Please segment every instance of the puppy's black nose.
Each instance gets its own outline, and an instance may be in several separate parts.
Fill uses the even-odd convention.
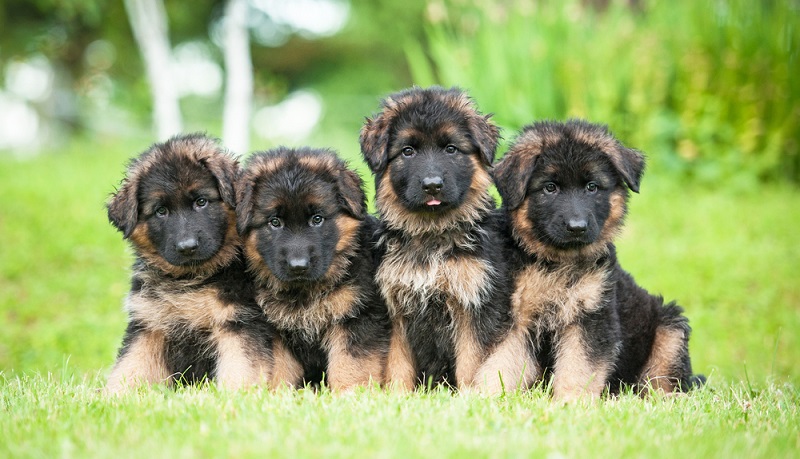
[[[179,253],[183,255],[190,255],[194,254],[199,246],[199,243],[197,239],[192,237],[180,241],[176,243],[176,248]]]
[[[574,235],[581,235],[586,232],[587,228],[587,221],[584,219],[570,219],[567,223],[567,230]]]
[[[424,191],[430,195],[434,195],[438,194],[441,190],[443,186],[443,179],[437,175],[433,177],[426,177],[422,179],[422,184]]]
[[[308,258],[303,257],[301,258],[288,258],[288,265],[290,273],[295,276],[302,275],[308,272],[310,265]]]

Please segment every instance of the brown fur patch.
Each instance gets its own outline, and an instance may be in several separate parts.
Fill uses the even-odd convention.
[[[618,157],[619,142],[617,141],[606,132],[598,127],[591,125],[587,125],[582,128],[574,128],[569,131],[575,141],[582,143],[590,148],[604,152],[608,156],[612,157],[612,162],[615,155]]]
[[[130,238],[136,249],[137,254],[143,258],[147,263],[159,269],[169,276],[178,277],[190,276],[201,277],[207,277],[217,272],[222,268],[231,264],[238,254],[238,250],[241,242],[236,227],[236,212],[224,203],[227,214],[228,227],[220,250],[212,257],[199,265],[183,266],[176,266],[166,261],[159,253],[149,237],[146,222],[141,222],[136,225]]]
[[[527,267],[518,274],[514,293],[512,295],[512,313],[517,324],[525,329],[533,329],[537,336],[544,331],[554,331],[562,329],[574,323],[584,313],[597,310],[605,292],[608,274],[604,267],[576,275],[568,270],[548,271],[538,265],[534,264]]]
[[[252,179],[259,178],[268,177],[275,174],[285,167],[287,161],[286,158],[277,156],[268,158],[259,157],[248,164],[246,175]]]
[[[401,317],[395,317],[392,322],[392,331],[386,365],[386,383],[392,389],[403,391],[412,391],[415,385],[416,373],[414,360],[407,337],[405,327],[405,320]]]
[[[272,354],[273,358],[272,365],[272,371],[270,379],[270,384],[273,390],[284,386],[293,387],[298,387],[302,382],[304,371],[302,366],[289,349],[285,345],[281,339],[276,337],[273,341]]]
[[[335,391],[345,391],[350,390],[357,386],[364,386],[372,384],[383,384],[384,362],[384,356],[379,352],[374,352],[361,356],[357,356],[350,352],[351,342],[348,330],[340,325],[335,325],[327,331],[324,344],[328,352],[328,362],[327,382],[330,388]]]
[[[106,394],[112,395],[121,393],[137,385],[157,383],[171,383],[171,377],[165,361],[165,334],[160,331],[147,331],[138,336],[130,345],[125,354],[116,363],[111,372],[104,390]]]
[[[316,157],[303,157],[299,158],[298,163],[303,167],[313,172],[318,173],[328,172],[337,170],[338,168],[332,158],[321,156]]]
[[[687,338],[683,330],[659,326],[656,330],[649,358],[643,367],[643,371],[639,378],[639,386],[648,386],[656,390],[670,393],[674,391],[680,379],[676,374],[677,370],[681,365],[680,359],[685,351],[685,345]]]
[[[472,321],[472,316],[463,312],[461,302],[451,300],[448,304],[448,306],[454,319],[454,324],[455,364],[455,373],[456,383],[459,388],[468,387],[472,386],[474,378],[481,364],[485,359],[485,351],[478,341]]]
[[[146,283],[153,282],[148,288],[146,296],[134,293],[127,298],[126,305],[131,320],[143,323],[148,329],[169,332],[177,328],[203,329],[207,330],[223,327],[235,317],[235,305],[225,303],[220,300],[216,289],[198,287],[199,280],[186,280],[166,282],[150,279],[145,275],[139,275],[139,279]]]
[[[576,325],[569,325],[557,336],[556,353],[553,386],[553,396],[554,400],[569,401],[580,399],[599,399],[605,387],[606,382],[611,371],[611,364],[604,361],[593,361],[589,359],[581,328]]]
[[[479,392],[491,395],[498,395],[504,391],[513,392],[519,388],[526,389],[532,386],[542,375],[541,369],[536,361],[530,357],[529,344],[530,339],[528,330],[521,326],[517,325],[510,330],[502,342],[495,348],[476,373],[473,384]]]
[[[335,223],[339,233],[339,241],[338,241],[335,249],[337,253],[351,253],[357,242],[356,238],[362,222],[354,218],[343,215],[339,215],[336,219]]]

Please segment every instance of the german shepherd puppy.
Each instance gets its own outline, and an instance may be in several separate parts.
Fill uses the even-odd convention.
[[[345,390],[372,382],[382,384],[390,330],[387,311],[374,283],[374,258],[371,246],[378,221],[367,215],[361,178],[331,151],[305,148],[297,149],[281,148],[255,154],[248,159],[237,198],[238,228],[244,239],[245,252],[249,267],[256,280],[257,301],[269,320],[279,331],[283,347],[281,363],[283,382],[290,385],[319,384],[325,375],[326,385],[335,390]]]
[[[571,119],[565,123],[541,122],[525,127],[501,162],[494,168],[494,176],[508,217],[509,235],[518,247],[514,292],[512,298],[514,325],[507,338],[481,369],[479,377],[489,392],[500,392],[500,374],[507,389],[529,384],[552,371],[554,398],[567,400],[582,397],[597,398],[607,386],[616,393],[622,384],[650,387],[668,392],[688,388],[702,381],[702,377],[693,377],[688,348],[690,328],[681,308],[673,302],[665,305],[661,297],[651,295],[637,285],[618,263],[613,242],[623,223],[629,190],[638,192],[645,160],[639,152],[625,147],[603,126]]]
[[[223,151],[215,141],[199,133],[175,137],[163,143],[158,143],[130,162],[125,179],[107,206],[109,220],[131,243],[136,253],[131,289],[126,301],[129,321],[118,357],[105,389],[108,393],[118,393],[133,385],[144,383],[171,383],[178,378],[193,383],[207,377],[226,387],[237,387],[267,381],[272,374],[270,339],[274,332],[264,319],[258,306],[240,254],[240,239],[236,231],[234,182],[239,169],[236,160]]]
[[[478,111],[473,101],[460,89],[412,88],[391,95],[384,100],[379,115],[367,119],[360,136],[362,153],[375,176],[376,186],[376,206],[382,219],[378,242],[379,265],[376,278],[380,291],[388,306],[393,326],[386,381],[399,388],[412,389],[418,384],[442,383],[459,388],[469,388],[478,368],[509,326],[508,278],[494,211],[495,203],[489,192],[492,181],[489,171],[499,138],[499,129]]]

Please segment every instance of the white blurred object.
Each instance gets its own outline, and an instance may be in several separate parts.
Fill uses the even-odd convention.
[[[323,103],[321,97],[309,90],[299,90],[290,94],[281,102],[275,105],[262,107],[255,113],[254,120],[255,130],[262,138],[279,141],[301,141],[309,136],[322,117],[323,109]]]
[[[37,141],[40,128],[40,121],[39,116],[33,107],[25,101],[3,92],[0,92],[0,150],[7,149],[13,150],[31,148]]]
[[[11,93],[27,100],[35,102],[41,102],[46,100],[52,92],[54,80],[54,72],[49,62],[46,57],[39,55],[20,61],[13,61],[8,64],[6,71],[6,89]]]
[[[176,88],[180,96],[195,95],[211,97],[217,95],[222,88],[223,72],[219,64],[212,59],[210,51],[206,45],[197,41],[192,41],[179,44],[173,52],[172,70]]]
[[[261,12],[265,15],[252,17],[251,24],[255,39],[262,44],[275,47],[283,45],[292,33],[296,33],[304,38],[311,39],[333,35],[341,30],[348,20],[350,7],[349,2],[342,0],[252,0],[252,4],[255,9]]]

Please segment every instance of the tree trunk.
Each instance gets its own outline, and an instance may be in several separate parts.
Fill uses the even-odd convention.
[[[249,34],[247,24],[248,0],[228,0],[225,10],[224,25],[224,47],[223,51],[225,60],[226,80],[225,97],[223,117],[223,141],[227,148],[239,155],[246,153],[249,147],[253,89],[253,69],[250,51]]]
[[[174,83],[172,68],[171,50],[168,35],[167,17],[162,0],[124,0],[125,6],[134,35],[145,65],[148,81],[152,91],[155,129],[159,140],[164,140],[182,131],[182,122],[179,104],[179,98]]]

